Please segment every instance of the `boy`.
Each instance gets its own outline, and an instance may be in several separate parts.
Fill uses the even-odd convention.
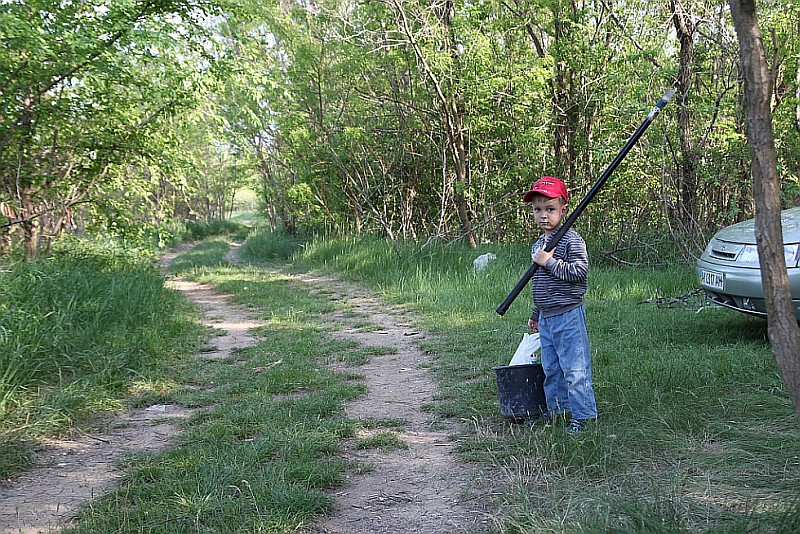
[[[588,286],[587,280],[589,265],[585,242],[575,230],[569,229],[560,240],[554,250],[548,253],[544,249],[549,240],[561,225],[568,210],[568,194],[565,184],[557,178],[545,176],[535,182],[523,197],[523,202],[532,204],[536,223],[545,233],[531,248],[532,261],[540,266],[532,278],[533,307],[528,326],[533,332],[539,332],[542,344],[541,359],[545,376],[544,388],[548,413],[546,417],[551,420],[572,413],[567,432],[574,434],[587,430],[590,422],[596,421],[597,414],[591,376],[590,352],[583,298]]]

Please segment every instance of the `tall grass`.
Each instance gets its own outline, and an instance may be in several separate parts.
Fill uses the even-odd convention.
[[[185,221],[184,226],[183,239],[189,241],[197,241],[213,237],[224,235],[229,235],[239,240],[244,240],[251,231],[250,227],[240,222],[234,221],[216,220],[206,222],[202,221]]]
[[[575,438],[556,427],[530,428],[505,421],[499,414],[493,366],[507,364],[529,317],[530,296],[524,291],[503,318],[494,311],[529,263],[527,246],[470,248],[393,244],[374,239],[317,239],[305,242],[266,232],[251,236],[242,249],[252,261],[291,262],[286,268],[326,270],[359,281],[420,316],[421,326],[436,335],[424,338],[442,391],[429,408],[439,416],[460,418],[470,425],[457,442],[462,461],[482,462],[497,482],[502,514],[495,521],[502,532],[796,532],[799,523],[797,478],[800,474],[800,434],[768,346],[765,322],[710,306],[697,296],[662,307],[655,305],[694,290],[694,276],[688,266],[651,270],[593,266],[586,302],[600,420],[597,430]],[[209,240],[175,263],[172,271],[219,287],[266,320],[263,343],[218,361],[181,357],[203,337],[179,297],[163,289],[162,280],[148,258],[117,248],[80,246],[43,261],[14,267],[0,275],[0,471],[26,461],[20,437],[64,431],[95,413],[119,409],[138,385],[174,380],[177,385],[142,394],[139,399],[215,407],[194,417],[176,449],[160,454],[131,456],[124,461],[125,477],[116,490],[85,507],[75,532],[298,531],[334,505],[323,490],[340,485],[347,464],[339,458],[339,444],[362,424],[342,416],[343,403],[364,392],[352,373],[338,376],[323,365],[328,361],[341,362],[366,349],[325,337],[318,318],[337,304],[294,287],[287,276],[228,264],[226,242]],[[471,273],[472,259],[486,251],[499,256],[484,273]]]
[[[366,284],[394,302],[417,311],[425,328],[437,334],[425,346],[436,358],[435,371],[444,391],[432,408],[441,415],[471,420],[475,431],[461,440],[460,453],[465,460],[489,462],[502,473],[511,492],[505,500],[506,515],[498,521],[507,532],[630,532],[747,531],[792,532],[798,521],[796,480],[800,477],[800,432],[767,342],[765,321],[710,306],[699,294],[669,304],[669,297],[689,295],[696,286],[689,266],[660,269],[625,269],[599,265],[592,268],[586,301],[600,423],[595,433],[576,439],[555,428],[532,430],[505,422],[499,414],[493,366],[508,364],[529,315],[530,295],[524,291],[502,319],[494,311],[529,264],[527,246],[490,247],[477,251],[458,246],[445,247],[392,244],[372,239],[320,239],[308,243],[293,256],[294,268],[327,270]],[[499,257],[481,274],[471,273],[472,259],[488,250]]]
[[[60,245],[51,258],[19,263],[0,274],[0,441],[12,449],[19,440],[40,435],[66,432],[74,425],[120,409],[129,383],[159,366],[164,359],[192,348],[196,343],[191,338],[200,333],[190,318],[190,310],[179,296],[164,288],[162,277],[146,253],[107,243],[74,242]],[[16,460],[7,462],[8,456],[0,454],[0,473],[8,474],[19,467]]]
[[[284,262],[289,259],[304,246],[305,239],[297,236],[288,236],[279,232],[275,232],[265,229],[258,229],[250,234],[242,245],[241,254],[250,258],[257,259],[262,262],[278,260]]]
[[[177,273],[217,287],[258,315],[266,324],[258,330],[264,341],[218,360],[197,358],[181,366],[181,379],[194,387],[171,393],[170,402],[209,407],[192,418],[176,447],[161,454],[141,454],[126,459],[122,466],[126,475],[117,488],[83,509],[80,522],[69,532],[298,532],[314,518],[332,511],[333,500],[325,490],[341,484],[349,464],[339,456],[341,441],[355,435],[357,423],[342,416],[343,404],[364,392],[363,386],[327,369],[326,361],[342,361],[353,348],[352,343],[326,338],[318,321],[322,313],[336,309],[335,303],[292,286],[285,275],[232,266],[226,262],[227,244],[218,240],[201,243],[183,259],[176,259]]]

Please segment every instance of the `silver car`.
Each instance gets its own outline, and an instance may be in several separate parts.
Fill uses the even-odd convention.
[[[756,245],[754,218],[726,227],[716,233],[697,262],[696,269],[700,285],[710,300],[717,304],[745,313],[762,317],[766,316],[766,308]],[[783,238],[785,258],[796,317],[800,320],[800,224],[800,206],[782,211]]]

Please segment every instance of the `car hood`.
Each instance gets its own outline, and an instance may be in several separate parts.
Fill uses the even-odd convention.
[[[755,233],[755,219],[750,219],[722,229],[715,234],[715,238],[722,241],[747,244],[756,244]],[[800,207],[796,207],[781,211],[781,219],[783,234],[783,242],[786,244],[800,242]]]

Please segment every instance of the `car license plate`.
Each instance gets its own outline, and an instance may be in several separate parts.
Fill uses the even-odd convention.
[[[724,274],[719,272],[714,271],[702,270],[701,273],[701,283],[704,285],[717,290],[724,290]]]

